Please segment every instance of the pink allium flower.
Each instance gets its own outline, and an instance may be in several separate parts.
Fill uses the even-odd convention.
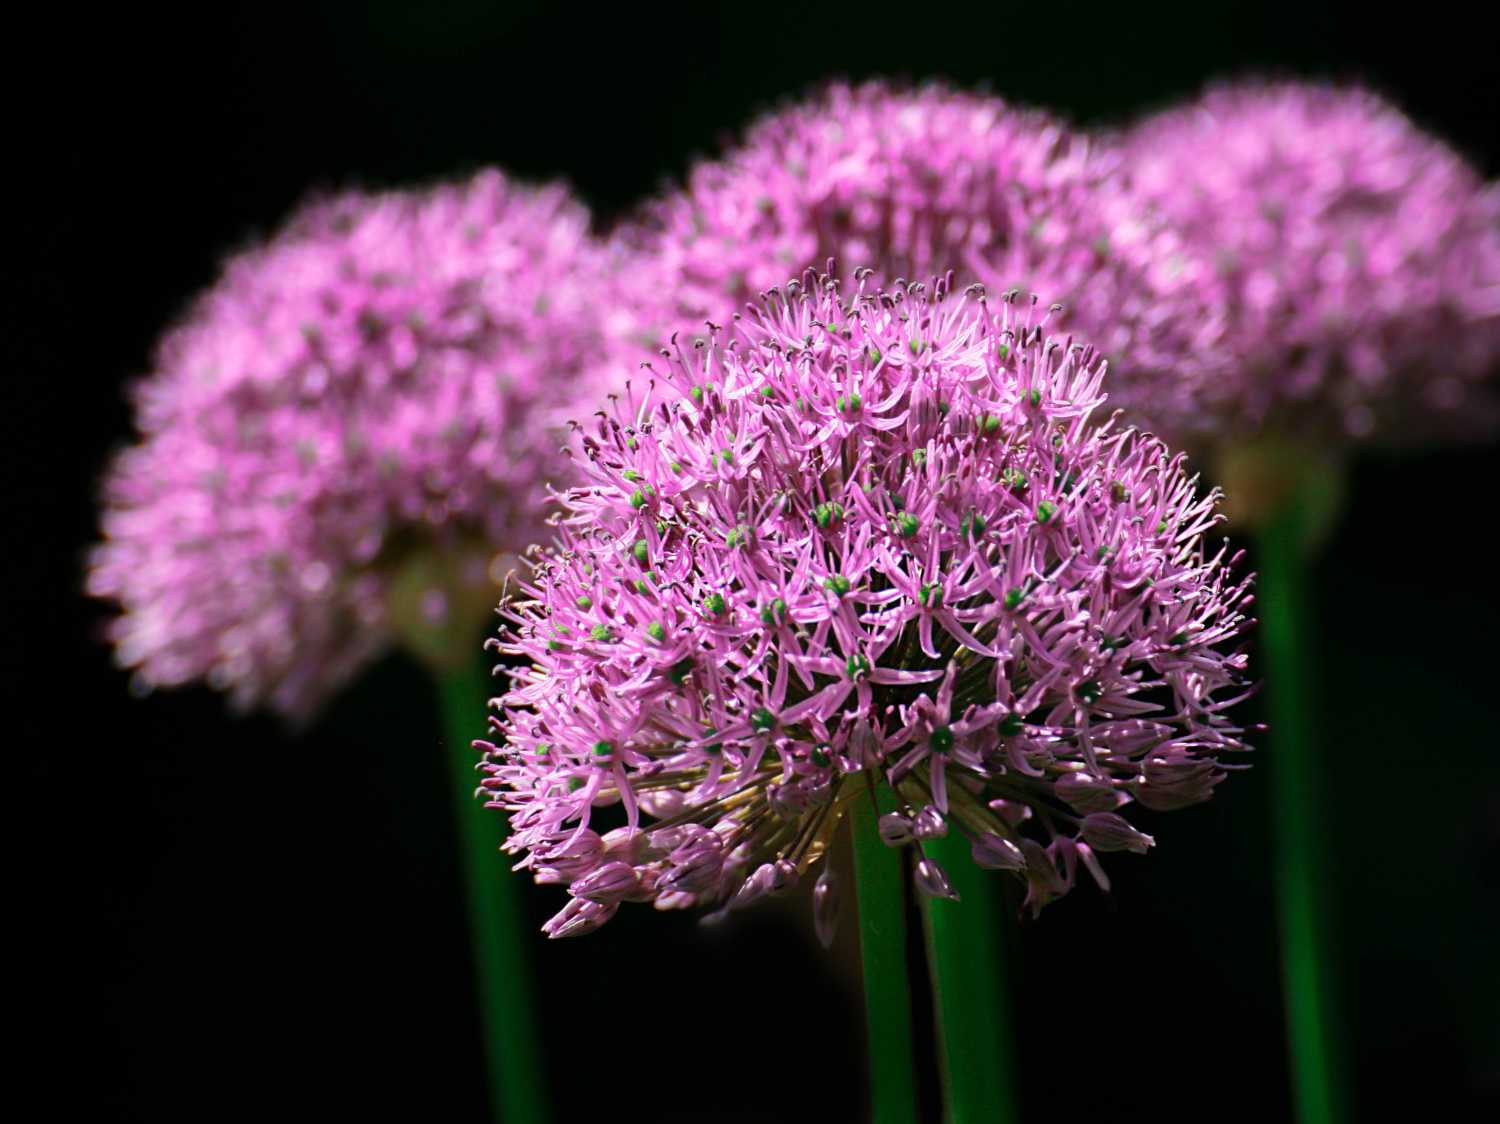
[[[528,188],[488,171],[466,182],[410,193],[350,193],[311,204],[266,245],[230,259],[221,278],[160,345],[152,374],[135,389],[141,440],[121,454],[105,481],[104,542],[93,552],[90,592],[119,600],[125,612],[112,623],[118,658],[148,687],[206,678],[240,705],[263,704],[301,718],[389,640],[391,586],[405,581],[410,565],[430,554],[412,609],[437,623],[453,612],[452,595],[467,588],[492,605],[497,587],[483,573],[498,549],[518,552],[541,534],[546,482],[566,471],[559,409],[596,397],[582,374],[600,348],[599,252],[587,241],[588,215],[561,187]],[[458,556],[478,573],[436,574]]]
[[[1132,801],[1163,811],[1207,799],[1224,772],[1218,755],[1246,748],[1226,709],[1246,692],[1244,654],[1221,650],[1244,629],[1248,579],[1233,578],[1227,548],[1206,548],[1216,506],[1157,439],[1097,421],[1103,366],[1089,349],[1055,339],[1006,302],[995,312],[980,293],[903,286],[841,298],[838,283],[809,273],[694,349],[665,351],[666,366],[579,434],[587,483],[561,495],[558,548],[538,554],[498,650],[525,659],[498,705],[495,744],[483,743],[490,803],[511,813],[510,848],[540,882],[566,885],[573,899],[545,928],[554,937],[590,931],[629,899],[667,908],[738,905],[784,889],[818,863],[850,801],[868,799],[870,784],[892,785],[902,807],[880,829],[894,846],[961,831],[978,864],[1024,877],[1033,910],[1069,889],[1079,862],[1103,883],[1096,850],[1145,850],[1152,842],[1119,814]],[[945,872],[923,857],[916,878],[926,893],[948,893]],[[838,898],[826,882],[813,895],[821,910]]]
[[[841,269],[870,265],[881,280],[931,277],[954,269],[961,283],[978,279],[996,293],[1011,287],[1052,295],[1067,304],[1069,322],[1088,323],[1092,339],[1109,353],[1128,342],[1124,329],[1156,319],[1112,259],[1101,201],[1116,159],[1047,114],[934,84],[913,90],[876,82],[857,86],[831,84],[814,97],[758,120],[722,157],[696,165],[683,188],[653,202],[616,238],[616,251],[632,260],[642,318],[666,337],[676,330],[700,333],[705,319],[720,319],[762,291],[797,276],[807,264],[833,258]]]
[[[1213,89],[1197,103],[1150,118],[1122,138],[1127,194],[1115,197],[1113,251],[1136,266],[1161,317],[1196,328],[1175,363],[1128,353],[1112,372],[1111,401],[1173,434],[1189,437],[1249,436],[1263,428],[1307,436],[1396,440],[1434,432],[1456,434],[1494,423],[1493,396],[1482,382],[1500,362],[1500,197],[1456,153],[1369,92],[1313,85],[1254,83]]]

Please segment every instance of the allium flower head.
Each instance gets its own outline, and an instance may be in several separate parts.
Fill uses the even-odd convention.
[[[892,786],[902,809],[881,825],[893,846],[961,831],[979,864],[1024,877],[1033,909],[1066,891],[1080,861],[1102,881],[1096,850],[1145,850],[1152,842],[1119,814],[1132,801],[1163,811],[1206,799],[1224,772],[1218,755],[1245,748],[1225,709],[1244,693],[1245,656],[1221,649],[1244,629],[1248,592],[1225,549],[1206,549],[1215,504],[1156,439],[1096,419],[1103,367],[1090,349],[1045,335],[1045,319],[941,282],[842,295],[837,281],[808,273],[696,348],[665,351],[666,365],[579,433],[587,483],[562,495],[557,548],[539,554],[497,648],[526,660],[498,705],[483,791],[512,817],[509,846],[539,881],[566,885],[573,899],[546,927],[554,937],[589,931],[629,899],[667,908],[736,905],[785,889],[819,862],[851,801],[870,799],[871,784]],[[923,890],[945,893],[945,872],[924,858],[915,869]],[[821,907],[837,898],[825,885],[813,898]]]
[[[1155,365],[1150,356],[1132,356],[1112,374],[1111,400],[1174,434],[1195,437],[1250,436],[1262,428],[1302,436],[1392,440],[1480,428],[1495,421],[1493,396],[1481,383],[1500,363],[1500,194],[1446,145],[1418,129],[1399,111],[1367,91],[1313,85],[1252,83],[1214,89],[1196,103],[1149,119],[1122,138],[1126,186],[1114,249],[1136,267],[1160,314],[1199,327],[1175,364]]]
[[[454,590],[471,587],[492,603],[495,586],[483,574],[496,550],[520,551],[541,532],[543,484],[564,466],[557,409],[589,389],[581,375],[599,348],[598,253],[587,240],[588,214],[559,187],[528,188],[488,171],[466,182],[413,193],[345,194],[306,206],[272,241],[229,260],[219,281],[161,343],[151,375],[135,389],[141,440],[121,454],[105,482],[104,542],[94,551],[88,587],[124,606],[112,629],[119,657],[149,687],[206,678],[242,705],[263,703],[300,717],[389,640],[390,592],[415,559],[467,557],[478,574],[446,575],[422,591],[419,612],[438,622]]]
[[[758,120],[724,155],[696,165],[683,188],[652,203],[618,238],[642,282],[640,303],[657,328],[698,330],[706,318],[719,318],[756,294],[797,275],[806,264],[833,258],[844,270],[863,263],[885,282],[957,272],[961,282],[980,280],[996,292],[1011,287],[1053,295],[1067,304],[1070,317],[1098,305],[1100,326],[1148,320],[1149,309],[1136,307],[1135,289],[1115,285],[1100,198],[1115,160],[1052,116],[936,84],[912,90],[874,81],[860,86],[831,84],[815,96]]]

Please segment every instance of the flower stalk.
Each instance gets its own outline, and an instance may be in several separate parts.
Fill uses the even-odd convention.
[[[532,1014],[531,971],[526,946],[531,927],[525,923],[519,882],[510,875],[500,853],[505,824],[474,798],[476,757],[471,747],[472,729],[488,695],[488,683],[477,667],[466,664],[449,669],[440,679],[446,734],[444,754],[452,771],[450,786],[455,798],[456,827],[465,886],[485,1060],[493,1118],[506,1124],[531,1124],[548,1119],[545,1077]]]
[[[925,852],[946,870],[957,902],[927,896],[923,901],[925,935],[933,988],[946,1124],[1007,1124],[1018,1119],[1004,968],[1007,946],[1006,924],[994,896],[998,886],[971,858],[965,838],[951,834],[926,842]]]
[[[1311,632],[1305,599],[1309,573],[1303,490],[1294,494],[1279,514],[1260,529],[1258,536],[1262,661],[1266,670],[1269,713],[1274,747],[1267,764],[1271,780],[1275,887],[1282,949],[1283,983],[1296,1117],[1303,1124],[1339,1124],[1348,1118],[1344,1092],[1342,1055],[1333,1008],[1324,849],[1316,815],[1320,802]]]
[[[877,817],[895,809],[895,802],[888,788],[882,784],[858,795],[850,802],[862,965],[867,1019],[868,1057],[873,1124],[899,1124],[917,1119],[912,1053],[911,1010],[906,959],[907,936],[903,854],[885,845],[877,830]]]

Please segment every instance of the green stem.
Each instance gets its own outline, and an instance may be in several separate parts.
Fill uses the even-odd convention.
[[[1006,922],[996,900],[997,878],[974,864],[964,835],[956,832],[924,843],[924,852],[942,866],[961,901],[924,900],[925,927],[931,970],[947,1124],[1002,1124],[1018,1119],[1012,1064],[1013,1049],[1008,1018],[1003,967],[1006,954]]]
[[[878,835],[877,815],[894,809],[894,797],[884,785],[878,786],[879,810],[865,792],[851,800],[851,822],[866,1009],[873,1124],[912,1124],[917,1118],[913,1065],[910,995],[907,980],[905,907],[903,858],[900,852],[886,846]]]
[[[1328,937],[1323,911],[1327,882],[1321,870],[1322,841],[1318,827],[1318,757],[1315,735],[1313,671],[1305,600],[1308,572],[1304,513],[1298,497],[1260,531],[1258,592],[1261,652],[1266,677],[1272,749],[1266,760],[1272,791],[1276,889],[1282,950],[1283,983],[1296,1114],[1301,1124],[1338,1124],[1347,1118],[1343,1095],[1341,1054],[1332,1021]]]
[[[504,818],[472,797],[479,777],[474,767],[478,759],[470,743],[483,724],[490,683],[477,666],[448,669],[440,678],[446,734],[444,754],[449,762],[465,882],[491,1106],[495,1119],[510,1124],[531,1124],[547,1119],[545,1078],[532,1015],[531,978],[527,942],[530,935],[516,876],[498,850],[504,838]]]

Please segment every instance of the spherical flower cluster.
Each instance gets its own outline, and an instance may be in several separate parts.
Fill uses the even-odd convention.
[[[498,548],[518,552],[543,532],[544,483],[566,469],[561,409],[595,397],[585,377],[600,349],[599,251],[588,240],[588,215],[561,187],[526,188],[488,171],[468,181],[413,193],[347,193],[306,206],[272,241],[229,260],[220,280],[160,344],[153,373],[135,389],[141,440],[120,454],[105,483],[104,541],[92,555],[89,589],[124,606],[112,629],[119,659],[148,687],[206,678],[242,705],[263,704],[300,718],[388,641],[389,589],[424,555],[451,571],[466,557],[478,573],[450,574],[420,592],[421,612],[439,622],[456,590],[480,590],[479,621],[498,588],[483,572]]]
[[[752,125],[738,145],[693,169],[684,188],[652,203],[616,239],[621,255],[632,259],[642,317],[665,337],[673,330],[695,332],[762,291],[796,276],[809,263],[833,258],[839,267],[873,266],[879,279],[923,278],[955,270],[960,281],[982,280],[993,293],[1012,287],[1056,297],[1067,305],[1069,324],[1087,324],[1091,340],[1109,353],[1126,345],[1135,326],[1150,327],[1158,320],[1112,256],[1102,199],[1110,189],[1115,158],[1049,115],[938,85],[911,90],[876,82],[858,86],[835,84]]]
[[[819,862],[850,803],[889,785],[901,806],[880,825],[893,846],[961,831],[978,864],[1024,877],[1033,910],[1068,890],[1080,863],[1103,882],[1096,851],[1145,851],[1153,842],[1119,814],[1130,801],[1164,811],[1207,799],[1226,768],[1219,755],[1247,748],[1227,709],[1247,691],[1244,654],[1223,649],[1245,629],[1249,579],[1233,577],[1234,557],[1205,546],[1216,506],[1157,439],[1097,419],[1103,365],[1089,349],[1044,334],[1045,318],[943,282],[872,291],[808,273],[696,347],[665,352],[666,364],[578,434],[587,483],[562,494],[557,547],[537,554],[495,647],[518,660],[485,743],[483,792],[512,818],[508,846],[539,882],[566,885],[573,898],[545,928],[553,937],[589,932],[627,900],[663,908],[740,905],[786,888]],[[923,856],[916,880],[927,893],[948,893],[945,872]],[[813,899],[821,908],[837,898],[822,884]]]
[[[1302,84],[1249,84],[1216,88],[1196,103],[1146,120],[1122,138],[1125,192],[1107,197],[1130,213],[1114,213],[1116,252],[1135,264],[1154,305],[1199,328],[1174,365],[1155,365],[1150,356],[1127,355],[1112,374],[1111,401],[1172,434],[1189,438],[1250,437],[1262,429],[1316,438],[1396,440],[1435,432],[1456,435],[1494,423],[1494,399],[1481,381],[1500,363],[1500,195],[1445,144],[1419,130],[1398,110],[1366,91]]]

